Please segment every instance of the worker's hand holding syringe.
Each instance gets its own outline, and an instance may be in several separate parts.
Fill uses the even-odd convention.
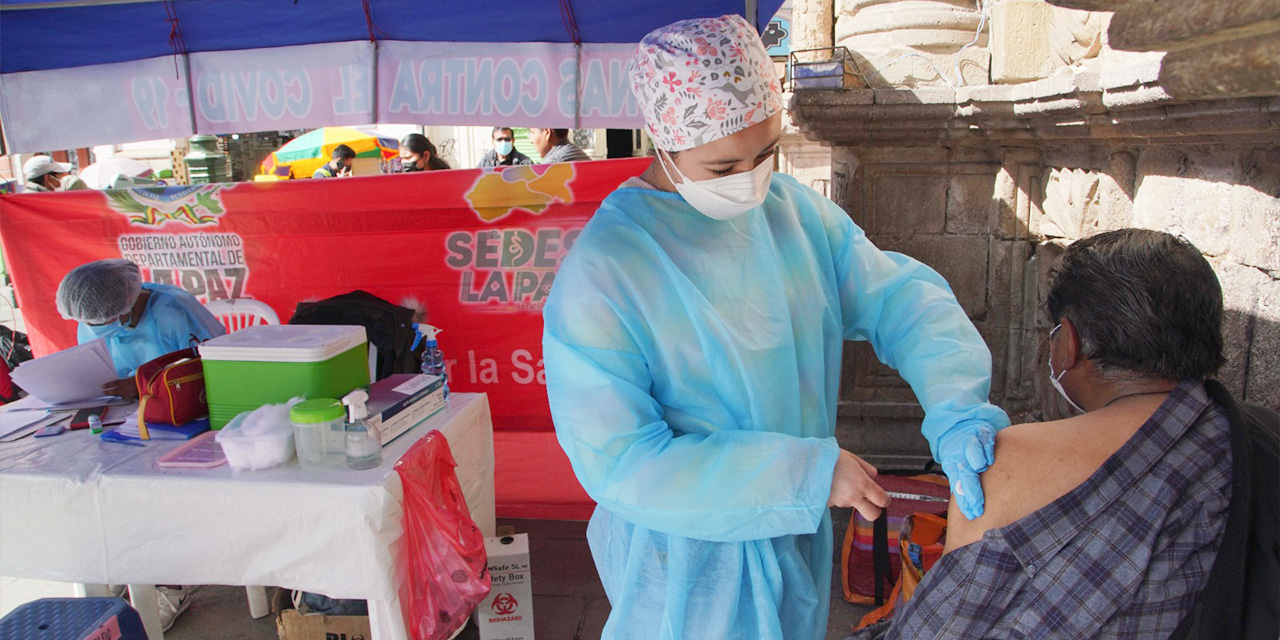
[[[881,510],[889,505],[891,500],[886,491],[875,482],[877,471],[875,467],[853,454],[845,450],[841,450],[835,466],[828,506],[853,507],[866,521],[874,521],[879,517]]]

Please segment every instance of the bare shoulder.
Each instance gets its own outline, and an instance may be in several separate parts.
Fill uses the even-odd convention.
[[[986,531],[1006,526],[1050,502],[1057,497],[1044,499],[1055,490],[1045,491],[1046,479],[1053,474],[1046,472],[1062,464],[1068,449],[1063,446],[1062,437],[1074,419],[1051,422],[1014,425],[996,433],[995,462],[980,476],[985,502],[983,515],[971,521],[961,513],[953,499],[949,506],[946,548],[948,552],[980,540]]]

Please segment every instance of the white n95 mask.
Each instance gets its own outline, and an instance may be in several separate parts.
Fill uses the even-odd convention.
[[[1060,380],[1066,372],[1065,370],[1055,373],[1053,369],[1051,348],[1048,360],[1049,370],[1049,380],[1051,384],[1060,395],[1064,399],[1068,402],[1071,407],[1081,414],[1086,413],[1080,406],[1071,399],[1061,384]],[[1063,326],[1059,324],[1050,331],[1050,339]]]
[[[767,161],[762,162],[750,171],[701,181],[693,181],[682,173],[668,154],[668,158],[672,167],[683,182],[676,183],[661,157],[659,161],[666,175],[689,205],[707,217],[718,220],[727,220],[737,217],[762,204],[768,192],[772,176],[771,163]],[[660,156],[666,152],[659,151]]]

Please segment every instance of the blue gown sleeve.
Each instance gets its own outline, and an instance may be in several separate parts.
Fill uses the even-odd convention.
[[[988,402],[992,368],[990,351],[954,295],[946,280],[933,269],[906,255],[879,250],[836,204],[815,194],[822,202],[822,215],[835,263],[845,337],[849,340],[869,340],[880,361],[895,369],[909,384],[926,413],[921,430],[937,460],[939,443],[947,434],[980,422],[999,430],[1010,425],[1006,412]]]
[[[832,477],[839,450],[834,438],[803,438],[776,432],[724,429],[705,434],[675,432],[664,420],[663,408],[653,396],[650,368],[628,325],[641,322],[617,304],[589,274],[609,269],[599,264],[585,267],[571,255],[561,268],[544,314],[544,356],[549,400],[559,440],[585,490],[602,507],[639,526],[672,535],[721,542],[737,542],[816,532],[826,511]]]
[[[155,333],[163,346],[163,354],[189,347],[192,335],[201,341],[226,334],[225,330],[217,319],[193,298],[184,293],[165,295],[157,304],[153,305],[143,320],[152,324],[155,328]]]

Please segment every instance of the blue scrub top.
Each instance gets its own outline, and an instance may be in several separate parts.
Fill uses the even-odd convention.
[[[151,292],[145,309],[136,327],[131,328],[117,322],[101,327],[93,327],[81,322],[77,330],[77,338],[80,345],[103,336],[120,378],[132,377],[141,365],[160,356],[189,346],[192,336],[201,341],[226,334],[225,329],[217,318],[201,305],[195,297],[175,285],[143,283],[141,288]]]
[[[557,436],[583,486],[598,505],[588,529],[589,542],[612,609],[603,637],[679,639],[728,638],[817,640],[825,637],[832,568],[832,530],[827,502],[839,448],[834,437],[843,340],[870,340],[880,359],[900,372],[927,411],[922,430],[933,446],[951,428],[977,418],[999,428],[1009,423],[1003,411],[988,403],[991,355],[942,276],[913,258],[877,249],[839,206],[784,174],[774,174],[765,204],[737,218],[720,222],[696,212],[679,194],[624,186],[609,196],[586,226],[559,270],[544,312],[544,353],[548,392]]]

